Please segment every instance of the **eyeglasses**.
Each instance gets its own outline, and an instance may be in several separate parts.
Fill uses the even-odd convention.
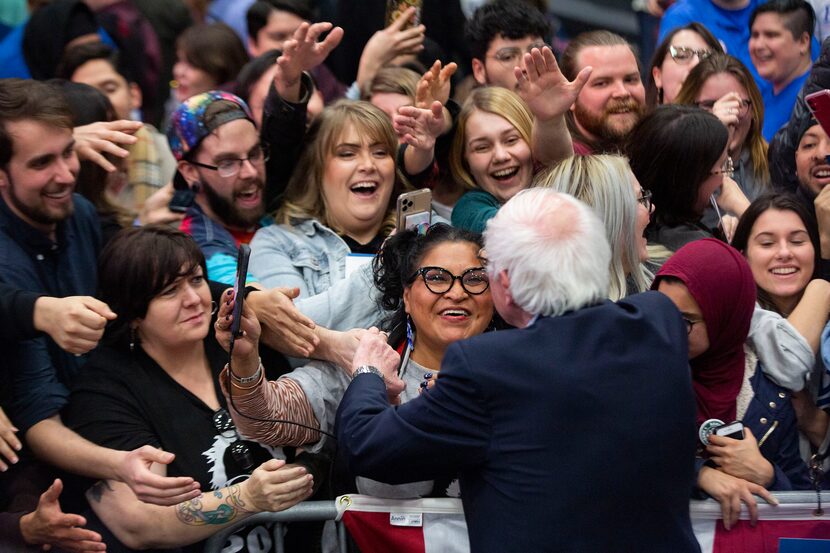
[[[749,110],[752,105],[752,101],[749,99],[741,99],[738,109],[738,116],[741,118],[747,114]],[[717,100],[703,100],[705,101],[696,102],[695,105],[700,108],[708,112],[713,112],[714,106]]]
[[[695,55],[697,56],[699,61],[703,61],[712,55],[713,51],[704,49],[698,50],[686,47],[682,47],[669,46],[669,52],[673,60],[680,65],[686,65],[690,63]]]
[[[469,268],[463,272],[460,276],[456,276],[446,269],[439,267],[422,267],[415,272],[409,280],[411,283],[419,276],[421,276],[427,289],[434,294],[443,294],[449,292],[454,285],[455,281],[459,280],[463,289],[468,293],[472,295],[478,295],[483,293],[489,288],[489,278],[484,268],[480,267]]]
[[[687,329],[687,334],[691,334],[694,325],[703,322],[702,320],[695,320],[691,319],[684,315],[682,317],[686,325]]]
[[[219,161],[217,165],[210,165],[195,161],[188,161],[193,165],[218,172],[219,176],[226,178],[232,177],[238,174],[242,167],[243,162],[247,161],[257,166],[266,162],[269,158],[269,153],[267,148],[263,145],[256,145],[249,153],[247,158],[230,158]]]
[[[495,54],[490,57],[505,66],[514,67],[519,65],[521,58],[524,53],[530,53],[533,48],[541,49],[548,45],[543,42],[530,44],[525,50],[517,47],[506,47],[498,50]]]
[[[637,198],[637,202],[644,206],[647,211],[651,212],[652,202],[652,192],[648,190],[641,189],[641,195]]]
[[[718,175],[722,175],[729,178],[732,178],[734,174],[734,165],[731,157],[727,156],[720,170],[711,171],[709,174],[713,176]]]
[[[226,409],[221,408],[214,413],[212,418],[214,426],[219,433],[228,439],[235,438],[235,441],[229,445],[228,449],[234,462],[245,472],[249,472],[254,468],[255,462],[251,451],[247,443],[243,441],[238,433],[232,418]]]

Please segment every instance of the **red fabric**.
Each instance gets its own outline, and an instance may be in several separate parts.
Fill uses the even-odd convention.
[[[249,244],[253,238],[256,231],[241,231],[225,227],[234,239],[238,248],[240,246],[243,244]]]
[[[663,266],[657,274],[653,286],[656,290],[661,277],[674,276],[683,282],[699,305],[705,322],[710,345],[708,350],[690,361],[693,385],[696,394],[698,424],[709,418],[716,418],[728,423],[736,419],[736,399],[741,387],[745,368],[744,343],[748,334],[756,297],[756,287],[750,268],[741,254],[730,246],[718,240],[709,238],[691,242],[677,251]]]
[[[759,520],[757,526],[753,528],[747,520],[741,520],[728,532],[723,525],[722,521],[718,521],[716,526],[713,553],[778,553],[780,538],[793,538],[830,539],[830,522],[823,520]],[[830,542],[827,549],[830,550]]]
[[[425,548],[423,527],[407,527],[393,526],[389,524],[390,512],[373,513],[375,512],[346,511],[343,515],[343,521],[350,534],[363,553],[382,552],[409,553],[425,553]]]

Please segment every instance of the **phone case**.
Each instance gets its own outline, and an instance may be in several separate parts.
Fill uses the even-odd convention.
[[[415,191],[405,193],[400,195],[397,200],[397,206],[396,229],[403,230],[416,227],[429,226],[431,219],[431,191],[428,189],[420,189]]]

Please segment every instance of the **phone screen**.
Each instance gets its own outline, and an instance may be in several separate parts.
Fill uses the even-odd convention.
[[[237,273],[234,285],[234,296],[235,302],[233,312],[233,318],[231,326],[231,346],[236,338],[240,335],[241,321],[244,298],[244,291],[246,284],[247,271],[250,254],[250,247],[246,244],[242,244],[239,249],[237,264]]]
[[[726,437],[739,440],[744,439],[744,427],[743,423],[739,422],[735,422],[730,424],[722,426],[718,428],[714,431],[715,435],[720,436]]]

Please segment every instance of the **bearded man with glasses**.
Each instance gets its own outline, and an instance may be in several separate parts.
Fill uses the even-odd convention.
[[[211,91],[188,98],[172,115],[168,137],[173,154],[178,161],[178,178],[184,180],[193,194],[193,202],[188,208],[180,229],[193,236],[207,258],[208,278],[226,284],[234,284],[238,246],[250,242],[256,230],[273,222],[270,217],[265,217],[265,163],[268,158],[267,148],[260,143],[259,133],[247,105],[239,98],[226,92]]]

